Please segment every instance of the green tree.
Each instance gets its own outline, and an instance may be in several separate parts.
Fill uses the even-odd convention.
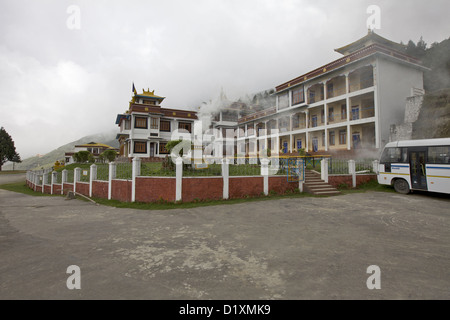
[[[95,162],[95,158],[90,152],[88,155],[88,160],[86,160],[90,163],[94,163]]]
[[[79,163],[83,163],[87,162],[91,153],[88,151],[79,151],[73,155],[75,162]]]
[[[111,162],[115,160],[117,156],[117,152],[115,150],[109,149],[107,150],[106,150],[99,156],[102,156],[103,159],[107,159],[110,163]]]
[[[14,142],[11,137],[2,126],[0,129],[0,172],[4,163],[8,161],[21,162],[19,154],[16,151],[15,147]]]

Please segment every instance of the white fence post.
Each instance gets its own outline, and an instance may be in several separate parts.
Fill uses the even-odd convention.
[[[329,159],[325,158],[321,160],[321,180],[326,181],[324,182],[328,183],[328,160]]]
[[[51,178],[51,193],[53,196],[54,192],[54,184],[56,183],[57,177],[57,173],[55,170],[53,173],[52,171]]]
[[[175,200],[177,201],[181,201],[182,199],[182,187],[183,167],[183,161],[181,157],[178,157],[176,160],[176,195]]]
[[[303,159],[301,160],[301,164],[302,168],[301,169],[303,173],[302,174],[302,178],[304,179],[299,180],[299,190],[302,194],[304,191],[304,185],[306,172],[305,171],[305,159]]]
[[[261,159],[261,174],[263,177],[263,182],[264,188],[263,190],[265,195],[267,196],[269,193],[269,183],[268,178],[269,174],[269,170],[268,166],[270,161],[269,159],[262,158],[264,159]]]
[[[90,167],[90,172],[89,189],[89,197],[92,197],[93,181],[96,180],[97,180],[97,166],[94,164],[93,163]]]
[[[352,176],[352,187],[355,188],[356,188],[356,167],[355,160],[349,160],[348,162],[349,172]]]
[[[81,174],[81,168],[78,167],[74,169],[74,186],[73,191],[76,192],[76,185],[79,180],[80,182]]]
[[[379,172],[379,160],[374,160],[373,163],[373,172],[376,174],[380,173]]]
[[[64,183],[68,182],[67,181],[67,178],[68,172],[65,168],[62,172],[61,185],[62,183],[61,188],[61,194],[64,194],[64,187],[63,189]]]
[[[223,199],[229,199],[229,160],[225,158],[225,159],[222,160],[222,167],[223,185]]]
[[[134,157],[132,161],[132,191],[131,202],[135,202],[136,186],[136,177],[140,175],[141,163],[141,159],[137,157]]]
[[[112,180],[116,178],[116,163],[114,162],[110,162],[109,164],[109,168],[108,185],[108,200],[111,200],[112,198]]]
[[[44,170],[42,181],[42,193],[44,193],[45,186],[48,182],[48,175]]]

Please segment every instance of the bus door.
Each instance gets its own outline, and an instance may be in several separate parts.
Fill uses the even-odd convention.
[[[427,148],[410,148],[409,151],[411,181],[413,190],[414,189],[427,190],[426,169],[426,160]]]

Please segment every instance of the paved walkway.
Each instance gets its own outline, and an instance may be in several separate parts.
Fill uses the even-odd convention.
[[[98,206],[78,200],[66,200],[61,197],[34,197],[0,190],[0,299],[450,299],[450,199],[423,195],[401,195],[393,193],[370,193],[321,198],[290,199],[167,211],[145,211]],[[381,270],[381,290],[369,290],[366,285],[367,269],[371,265],[378,265]],[[81,269],[81,290],[68,290],[66,268],[71,265],[78,265]]]

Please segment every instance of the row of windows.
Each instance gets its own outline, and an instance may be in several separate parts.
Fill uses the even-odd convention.
[[[167,120],[161,120],[158,126],[158,118],[154,118],[152,117],[150,121],[150,128],[152,129],[156,129],[160,128],[160,131],[165,132],[171,132],[171,122]],[[148,124],[147,117],[135,117],[135,128],[144,129],[148,129]],[[178,129],[183,129],[189,131],[187,132],[191,132],[191,123],[179,122],[178,125]],[[127,121],[125,124],[125,129],[130,129],[129,127],[127,128]]]
[[[136,141],[134,143],[134,153],[142,154],[146,154],[147,152],[147,148],[148,142]],[[159,145],[159,154],[168,154],[168,152],[166,148],[167,143],[160,142]]]
[[[361,142],[360,135],[357,131],[352,134],[353,138],[353,147],[357,149],[361,146]],[[347,132],[345,129],[339,131],[339,144],[342,145],[346,145],[347,143]],[[336,145],[336,142],[335,131],[330,131],[329,134],[329,145],[332,146]],[[319,146],[319,140],[316,136],[312,138],[313,151],[317,151],[317,150]],[[302,139],[297,139],[297,145],[296,143],[297,150],[303,149],[302,148]],[[287,154],[287,143],[283,143],[283,152]],[[322,146],[325,146],[325,133],[322,133]]]
[[[427,163],[434,164],[450,164],[450,146],[437,146],[433,147],[427,147]],[[408,148],[386,148],[384,151],[380,160],[381,163],[408,163],[409,159],[408,158]]]

